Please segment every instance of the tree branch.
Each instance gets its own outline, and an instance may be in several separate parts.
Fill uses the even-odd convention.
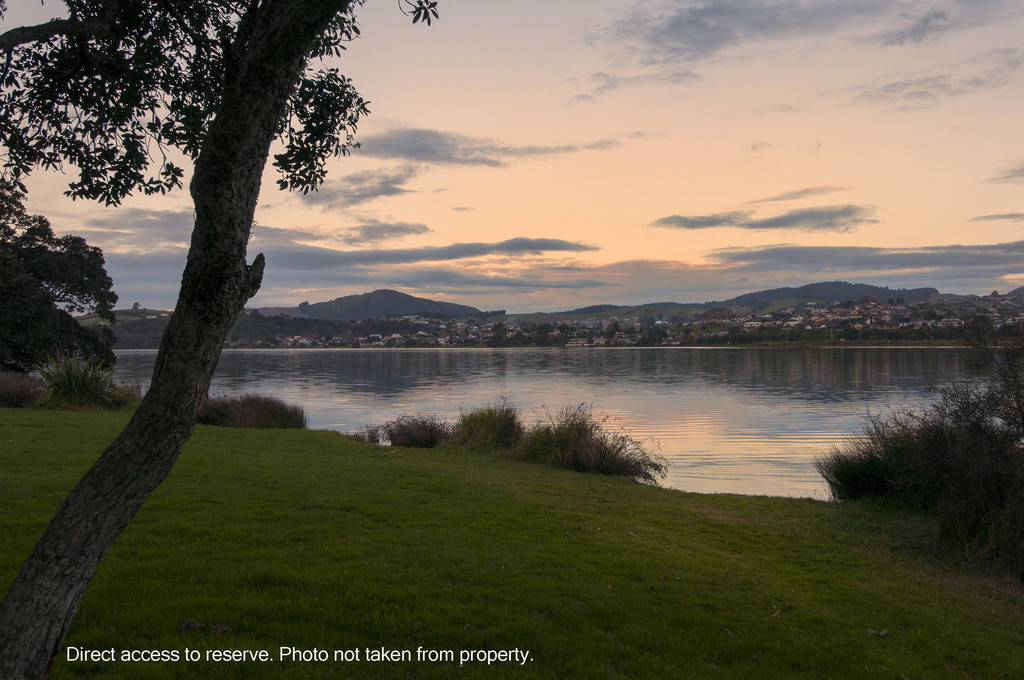
[[[48,22],[32,26],[16,27],[0,35],[0,51],[9,52],[18,46],[30,43],[43,42],[57,36],[73,36],[91,38],[103,36],[110,32],[110,25],[104,22],[95,20],[85,21],[66,19],[55,19]]]

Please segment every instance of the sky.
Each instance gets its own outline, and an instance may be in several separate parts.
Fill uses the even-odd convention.
[[[705,302],[769,288],[837,279],[900,288],[930,286],[950,294],[1005,292],[1024,284],[1024,8],[1019,0],[529,0],[439,0],[440,18],[430,26],[412,25],[393,0],[369,0],[358,13],[362,34],[335,63],[369,101],[371,114],[358,125],[359,150],[330,163],[327,180],[316,194],[280,192],[268,164],[249,253],[267,256],[263,288],[248,306],[289,306],[388,288],[428,298],[514,312],[565,310],[597,303]],[[102,249],[122,307],[173,308],[191,228],[192,210],[187,190],[160,197],[131,197],[116,209],[63,197],[70,176],[37,172],[29,182],[28,210],[48,217],[57,233],[76,233]],[[0,30],[57,16],[63,5],[13,0]]]

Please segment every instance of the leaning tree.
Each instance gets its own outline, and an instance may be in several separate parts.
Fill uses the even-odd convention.
[[[114,205],[133,192],[164,193],[181,185],[185,174],[176,159],[188,158],[193,166],[189,189],[194,205],[195,222],[177,303],[161,343],[148,393],[127,425],[73,489],[23,565],[0,607],[0,678],[45,678],[95,569],[139,508],[169,473],[194,426],[224,342],[239,312],[260,286],[265,263],[261,253],[248,263],[246,253],[263,173],[273,142],[280,139],[280,152],[273,157],[282,188],[309,192],[323,182],[326,162],[350,149],[356,124],[368,108],[349,80],[334,69],[319,65],[322,57],[337,56],[358,33],[353,10],[364,0],[63,0],[68,17],[8,30],[0,36],[0,156],[3,177],[24,190],[23,180],[31,170],[74,168],[67,195]],[[415,22],[428,23],[438,15],[433,0],[402,0]]]

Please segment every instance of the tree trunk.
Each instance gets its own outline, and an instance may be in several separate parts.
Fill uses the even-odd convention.
[[[177,304],[161,343],[150,388],[131,421],[74,488],[23,565],[0,607],[0,679],[46,678],[68,628],[96,568],[147,498],[169,474],[194,426],[197,412],[204,400],[225,339],[246,301],[257,291],[262,276],[263,256],[246,266],[246,250],[264,167],[288,98],[300,78],[313,42],[338,12],[345,9],[351,0],[267,0],[245,17],[245,39],[226,47],[228,63],[222,100],[196,162],[190,189],[195,208],[195,225]]]

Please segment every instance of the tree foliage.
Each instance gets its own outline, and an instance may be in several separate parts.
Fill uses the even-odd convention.
[[[117,204],[137,189],[149,194],[166,192],[182,184],[181,154],[194,162],[202,148],[211,122],[221,105],[222,85],[238,67],[248,40],[257,38],[265,17],[247,0],[206,0],[197,3],[173,0],[65,0],[69,18],[9,31],[0,37],[0,49],[5,55],[0,94],[0,142],[5,173],[17,182],[34,168],[61,169],[67,164],[76,167],[78,179],[70,184],[67,195]],[[285,149],[274,157],[283,187],[308,191],[323,181],[326,159],[346,153],[354,143],[352,136],[359,118],[368,110],[349,80],[335,69],[306,70],[292,94],[277,131]],[[312,42],[310,58],[339,54],[359,34],[352,11],[362,2],[334,2],[339,10]]]
[[[80,354],[104,363],[113,363],[112,345],[113,337],[107,328],[83,328],[70,313],[94,311],[110,323],[114,320],[112,310],[118,296],[111,290],[112,282],[105,270],[102,252],[77,235],[55,236],[45,216],[27,214],[22,202],[24,195],[5,182],[0,182],[0,369],[25,372],[42,364],[59,352]]]

